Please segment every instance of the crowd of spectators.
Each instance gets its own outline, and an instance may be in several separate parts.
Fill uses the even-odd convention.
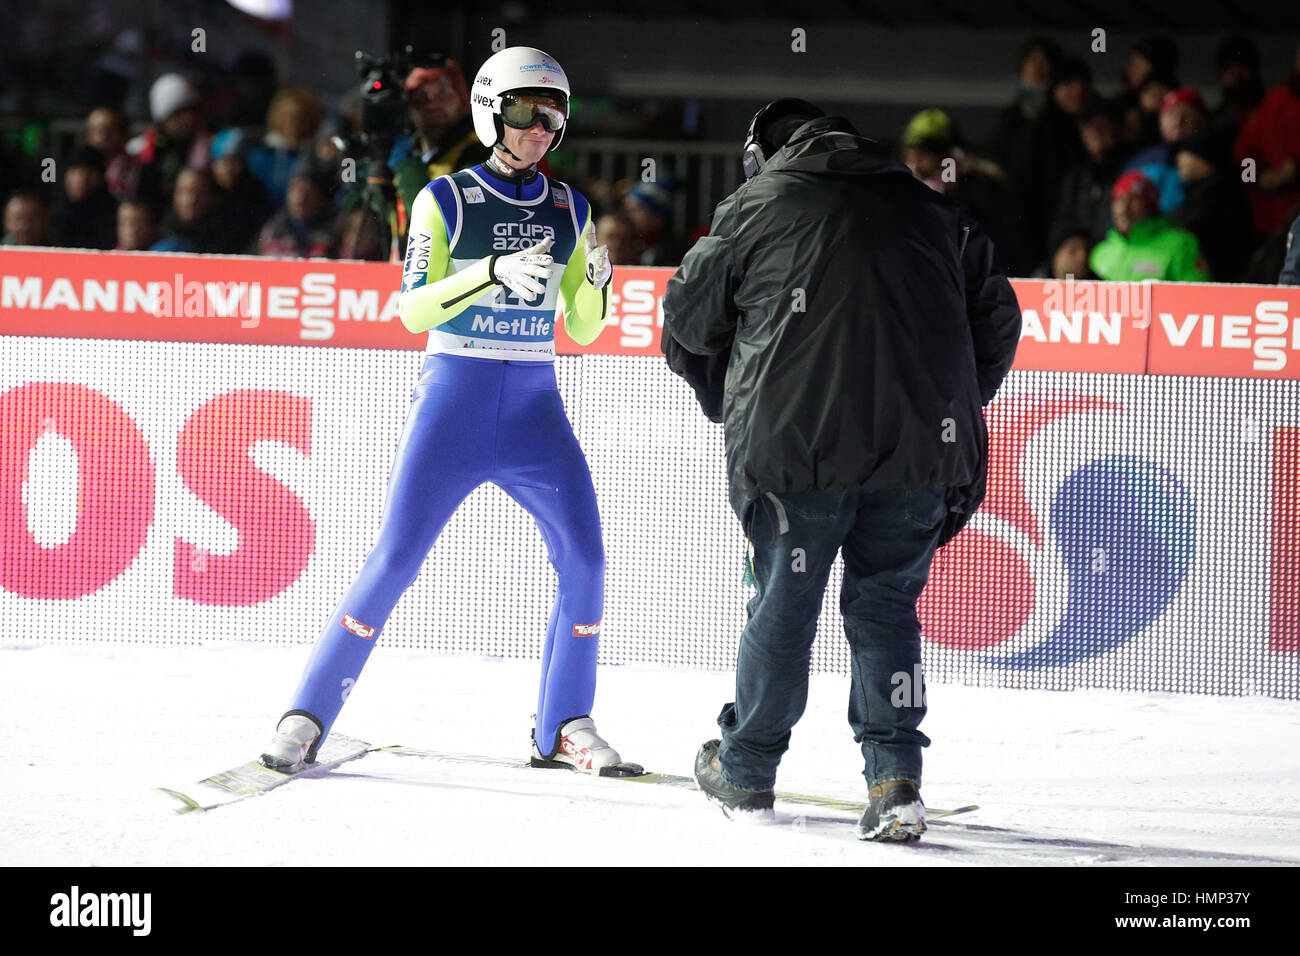
[[[1259,48],[1246,36],[1232,36],[1218,46],[1213,108],[1198,89],[1179,83],[1179,49],[1169,38],[1145,37],[1130,52],[1123,91],[1111,99],[1098,95],[1087,58],[1068,54],[1049,38],[1030,38],[1020,50],[1015,98],[1001,111],[990,147],[981,150],[966,141],[953,114],[937,107],[921,110],[900,131],[898,152],[917,178],[960,201],[991,235],[1011,275],[1058,277],[1276,282],[1286,254],[1288,229],[1300,212],[1300,50],[1290,76],[1270,88],[1261,74]],[[345,148],[360,119],[357,99],[328,117],[319,98],[305,87],[278,87],[268,74],[260,92],[243,89],[223,116],[211,115],[199,90],[181,73],[163,73],[148,90],[151,125],[131,137],[127,115],[112,103],[91,108],[76,146],[58,160],[56,177],[40,177],[32,162],[9,162],[2,182],[4,243],[100,249],[377,259],[401,257],[405,213],[429,179],[482,161],[488,154],[473,132],[465,74],[453,60],[411,70],[404,86],[413,134],[397,139],[388,158],[395,187],[390,208],[377,208],[360,175],[345,176]],[[687,232],[673,218],[677,177],[666,171],[651,182],[576,182],[594,201],[599,239],[608,244],[614,265],[674,265],[707,223]],[[398,237],[385,245],[381,219]]]
[[[915,176],[962,203],[991,234],[1011,274],[1057,278],[1200,280],[1276,283],[1300,205],[1300,49],[1289,77],[1266,89],[1257,45],[1246,36],[1229,36],[1219,44],[1216,57],[1217,104],[1211,109],[1198,89],[1179,83],[1179,49],[1164,37],[1142,38],[1130,53],[1124,91],[1109,100],[1096,92],[1087,60],[1065,54],[1050,38],[1030,38],[1019,51],[1019,84],[1013,101],[1001,112],[996,135],[986,155],[966,146],[950,116],[939,108],[921,111],[908,123],[901,140],[904,159]]]

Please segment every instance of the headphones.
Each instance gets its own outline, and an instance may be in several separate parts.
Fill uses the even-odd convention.
[[[742,157],[742,166],[746,180],[750,179],[760,171],[770,157],[769,147],[774,154],[802,122],[825,115],[822,110],[803,100],[787,98],[774,101],[761,109],[754,115],[748,129]],[[765,134],[780,124],[780,120],[798,117],[792,128],[787,129],[781,143],[773,144],[765,140]]]
[[[760,171],[766,160],[762,147],[758,142],[753,140],[752,126],[751,125],[750,139],[746,142],[742,159],[742,164],[744,175],[747,180],[752,178]]]

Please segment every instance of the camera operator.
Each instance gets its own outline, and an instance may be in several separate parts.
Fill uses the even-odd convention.
[[[454,60],[445,59],[440,67],[417,66],[407,74],[403,86],[414,133],[396,141],[388,163],[394,174],[394,185],[408,217],[416,196],[432,179],[472,166],[485,160],[488,155],[476,136],[471,118],[468,88],[460,67]]]

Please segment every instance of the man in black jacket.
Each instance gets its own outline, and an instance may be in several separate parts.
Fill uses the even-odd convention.
[[[720,714],[721,739],[703,745],[695,767],[700,787],[727,812],[771,812],[777,766],[806,702],[811,647],[830,566],[842,547],[846,564],[841,603],[853,661],[849,719],[864,756],[870,803],[859,825],[862,839],[912,839],[925,829],[920,792],[924,690],[910,684],[920,673],[920,632],[915,608],[937,546],[954,536],[982,499],[988,442],[982,413],[1011,366],[1020,330],[1020,311],[988,237],[957,205],[910,176],[906,167],[847,123],[800,100],[778,100],[755,115],[745,148],[747,182],[716,208],[711,231],[688,252],[664,297],[664,349],[671,367],[693,385],[708,417],[724,423],[731,503],[751,543],[756,584],[737,664],[736,698]]]

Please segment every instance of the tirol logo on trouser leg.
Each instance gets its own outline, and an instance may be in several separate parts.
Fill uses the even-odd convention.
[[[364,639],[372,639],[376,631],[375,627],[364,625],[357,619],[350,614],[344,613],[340,623],[346,629],[352,633]]]
[[[573,636],[587,636],[592,637],[600,635],[601,621],[598,621],[593,624],[583,625],[575,624],[572,632]]]

